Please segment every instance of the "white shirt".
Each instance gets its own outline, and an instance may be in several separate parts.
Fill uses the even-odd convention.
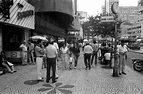
[[[61,52],[61,53],[66,54],[68,50],[68,47],[64,47],[66,48],[62,47],[60,48]]]
[[[56,47],[53,45],[49,44],[46,48],[46,54],[47,58],[55,58],[57,55],[58,54],[57,51]]]
[[[117,46],[117,51],[118,53],[122,53],[127,52],[127,46],[125,45],[122,46],[120,45]]]
[[[69,60],[69,62],[73,62],[73,57],[70,57]]]
[[[111,54],[112,53],[105,53],[104,55],[106,60],[110,60]]]
[[[84,48],[84,54],[87,53],[87,54],[91,54],[93,52],[93,48],[89,45],[86,45]]]
[[[27,51],[27,46],[23,44],[21,44],[20,47],[22,50],[23,51]]]
[[[57,48],[55,49],[59,50],[59,47],[57,43],[55,42],[52,44]]]

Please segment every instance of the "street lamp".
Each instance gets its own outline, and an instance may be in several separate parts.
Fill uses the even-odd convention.
[[[111,10],[113,14],[115,14],[114,18],[115,16],[115,33],[114,31],[115,35],[115,39],[114,43],[115,41],[114,46],[115,44],[114,53],[114,62],[113,73],[113,77],[118,77],[119,76],[119,72],[118,67],[119,69],[118,65],[117,56],[117,26],[118,18],[119,10],[118,3],[113,3],[111,7]]]

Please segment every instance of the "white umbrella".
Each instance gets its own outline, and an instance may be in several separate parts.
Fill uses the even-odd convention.
[[[46,37],[40,36],[33,36],[29,38],[33,40],[38,40],[39,39],[43,41],[48,41]]]

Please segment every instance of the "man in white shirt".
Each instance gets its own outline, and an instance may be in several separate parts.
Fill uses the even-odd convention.
[[[24,39],[23,44],[20,45],[20,46],[22,53],[22,65],[26,65],[27,63],[27,52],[26,39],[25,41]]]
[[[46,48],[46,52],[47,62],[47,73],[46,82],[49,83],[50,77],[50,71],[52,68],[52,83],[55,83],[56,81],[56,61],[57,55],[58,53],[56,48],[53,44],[53,42],[54,41],[50,40],[49,44]]]
[[[88,67],[90,71],[91,66],[90,62],[91,62],[90,58],[91,59],[92,52],[93,54],[93,48],[88,44],[90,43],[86,43],[86,45],[84,47],[84,62],[87,70]]]
[[[127,51],[127,46],[123,44],[125,43],[123,42],[120,43],[122,44],[117,47],[117,51],[119,54],[119,75],[124,74],[126,75],[125,70],[125,58]]]
[[[92,45],[91,45],[93,49],[93,52],[91,61],[91,65],[93,64],[93,60],[95,56],[95,60],[94,64],[97,65],[97,55],[98,49],[98,45],[95,40],[94,40]]]

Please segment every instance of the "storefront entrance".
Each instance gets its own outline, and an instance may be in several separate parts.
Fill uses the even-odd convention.
[[[7,59],[12,62],[21,62],[21,55],[19,46],[21,45],[24,33],[23,29],[21,28],[16,27],[12,26],[11,26],[6,25],[2,27],[2,31],[3,41],[3,51],[5,51]]]

